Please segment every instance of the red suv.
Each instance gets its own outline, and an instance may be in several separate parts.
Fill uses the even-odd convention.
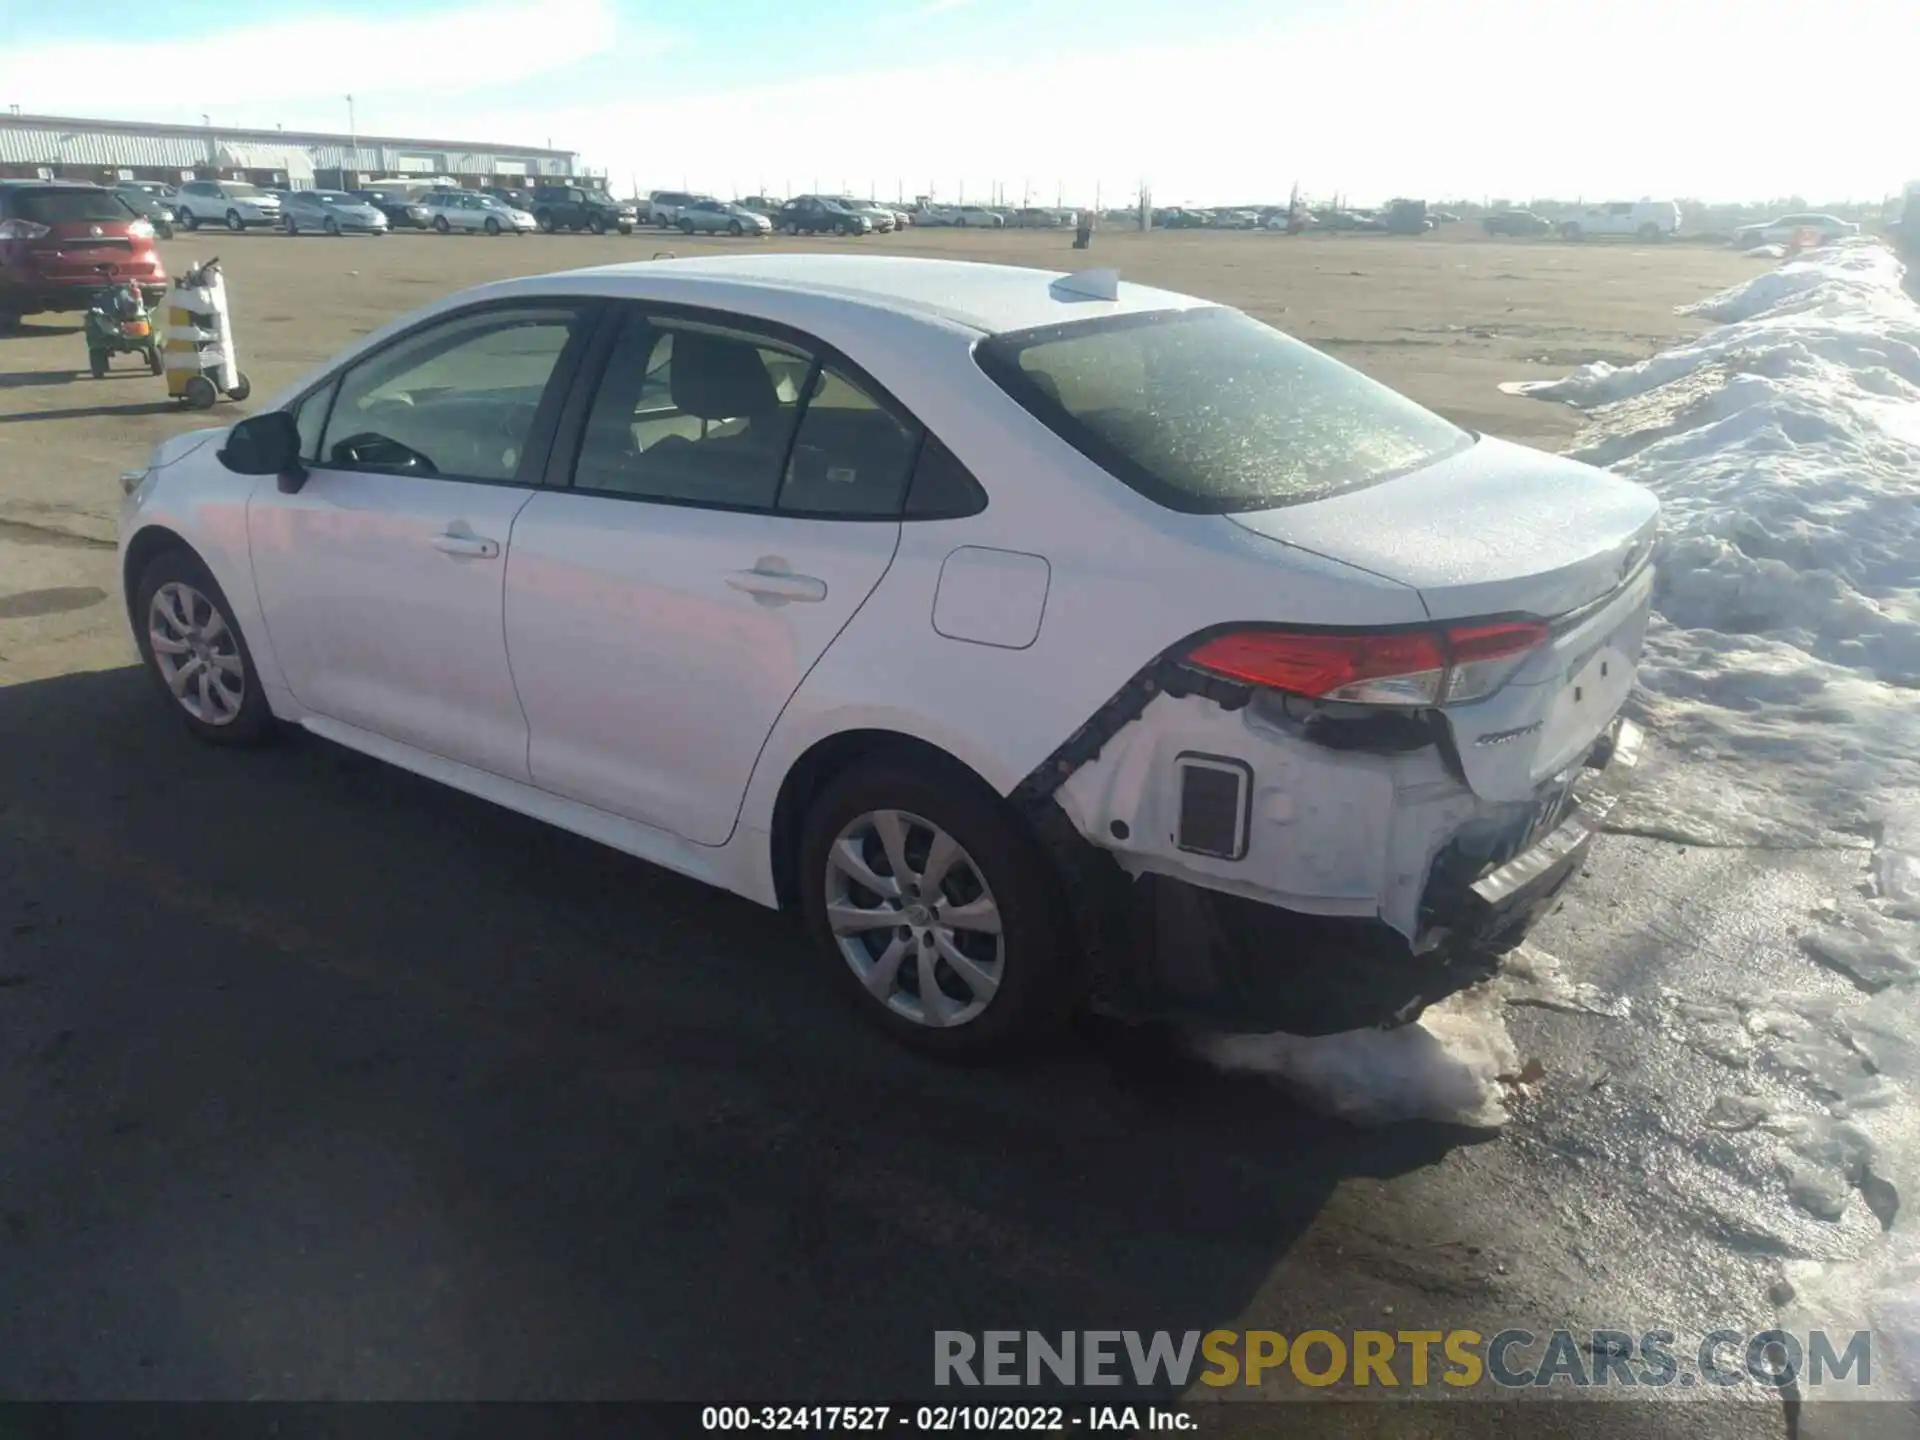
[[[154,227],[116,194],[102,187],[76,183],[28,181],[0,183],[0,331],[15,327],[23,315],[36,312],[85,310],[101,286],[133,280],[139,283],[150,306],[164,301],[167,277],[154,243]]]

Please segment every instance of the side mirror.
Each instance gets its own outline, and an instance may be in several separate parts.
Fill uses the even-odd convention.
[[[294,415],[284,411],[271,411],[247,418],[233,426],[218,457],[227,468],[239,474],[279,476],[283,492],[294,493],[305,483],[306,471],[300,460],[301,438]]]

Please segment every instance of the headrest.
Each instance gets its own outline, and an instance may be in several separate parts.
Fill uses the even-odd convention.
[[[778,409],[779,402],[774,382],[756,347],[744,341],[692,331],[675,331],[669,370],[671,398],[678,410],[710,421],[756,415]]]

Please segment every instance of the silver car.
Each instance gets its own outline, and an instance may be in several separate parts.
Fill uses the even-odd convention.
[[[279,227],[282,222],[282,206],[277,195],[246,182],[219,180],[195,180],[181,184],[175,206],[178,221],[182,228],[192,231],[205,224],[222,224],[236,232],[255,227]]]
[[[680,208],[675,223],[684,234],[707,233],[725,233],[737,236],[771,234],[771,221],[765,216],[738,204],[712,199],[700,199]]]
[[[389,222],[384,212],[346,192],[331,190],[290,191],[283,196],[281,209],[285,230],[290,236],[306,232],[336,236],[348,233],[383,235],[389,231]]]
[[[469,191],[438,190],[426,192],[418,201],[429,213],[431,227],[442,234],[458,231],[496,235],[503,233],[527,234],[537,229],[537,222],[531,214],[515,209],[493,196]]]

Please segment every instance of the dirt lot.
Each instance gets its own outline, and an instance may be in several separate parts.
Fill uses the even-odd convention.
[[[1543,1102],[1498,1143],[1432,1126],[1363,1134],[1301,1114],[1261,1083],[1212,1077],[1091,1029],[1023,1068],[981,1074],[919,1064],[871,1038],[834,1005],[782,918],[308,739],[244,757],[195,748],[168,720],[132,665],[112,547],[117,475],[162,435],[209,420],[175,411],[144,373],[87,380],[78,330],[62,321],[0,342],[0,1268],[0,1397],[663,1397],[850,1401],[925,1393],[934,1328],[1476,1326],[1640,1319],[1695,1331],[1763,1319],[1766,1261],[1802,1243],[1667,1144],[1666,1098],[1700,1090],[1693,1059],[1609,1020],[1530,1011],[1514,1028],[1552,1072]],[[1571,429],[1565,412],[1501,396],[1495,382],[1644,354],[1683,330],[1671,309],[1747,274],[1750,261],[1693,248],[1104,232],[1091,258],[1142,279],[1244,305],[1472,426],[1551,447]],[[262,400],[351,337],[454,287],[493,276],[730,246],[647,235],[591,239],[181,237],[165,247],[169,264],[223,254],[256,393]],[[1591,975],[1657,953],[1662,984],[1767,954],[1769,916],[1806,900],[1737,856],[1671,857],[1624,841],[1607,851],[1548,945]],[[1076,259],[1064,234],[926,232],[828,245],[1065,265]],[[1779,1416],[1670,1406],[1673,1433],[1748,1435]],[[1492,1407],[1440,1406],[1428,1434],[1487,1434]],[[1356,1409],[1325,1428],[1361,1435],[1376,1424]]]

